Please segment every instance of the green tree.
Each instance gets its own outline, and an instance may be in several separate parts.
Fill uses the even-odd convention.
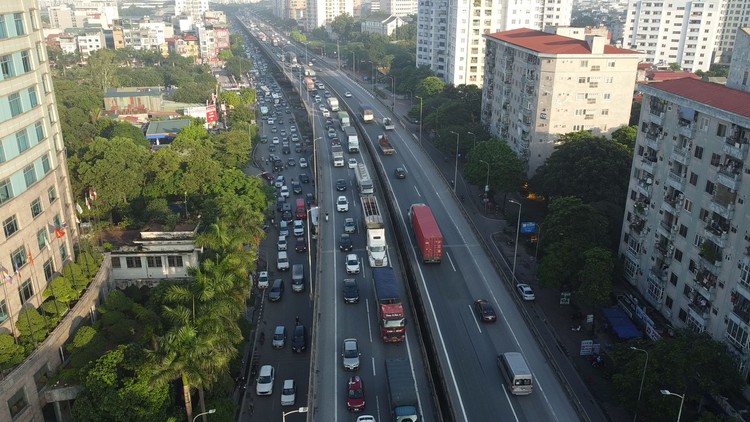
[[[108,213],[116,207],[126,204],[129,199],[140,195],[145,182],[144,175],[144,169],[149,157],[148,150],[138,145],[131,139],[119,137],[111,140],[98,138],[89,145],[83,155],[81,163],[78,168],[78,175],[84,186],[95,186],[98,195],[97,208],[103,212]]]
[[[580,282],[580,286],[576,293],[576,299],[580,304],[588,306],[595,310],[608,303],[612,290],[613,281],[612,279],[615,272],[615,263],[614,258],[609,250],[599,247],[595,247],[587,250],[583,253],[584,257],[583,266],[578,275]]]
[[[238,168],[246,164],[252,148],[249,137],[247,132],[231,131],[219,134],[213,137],[214,148],[214,159],[226,168]]]
[[[0,335],[0,370],[7,370],[21,363],[25,358],[24,347],[16,343],[15,338],[9,334],[4,333]]]
[[[424,98],[428,97],[432,97],[439,94],[443,92],[446,86],[445,82],[443,82],[440,78],[433,76],[429,76],[425,78],[417,85],[415,94]]]
[[[112,50],[106,49],[101,49],[96,51],[89,56],[87,68],[91,79],[101,91],[105,91],[107,88],[119,86],[116,77],[119,64],[115,59],[115,54]]]
[[[674,337],[664,337],[657,342],[644,341],[626,343],[616,347],[612,353],[615,371],[612,378],[617,398],[622,405],[634,408],[639,392],[643,373],[645,354],[632,351],[628,347],[633,346],[646,350],[649,356],[648,369],[645,375],[638,414],[644,420],[676,420],[678,408],[675,404],[675,398],[661,395],[659,391],[664,388],[679,394],[687,393],[686,401],[699,401],[704,394],[730,396],[740,393],[744,383],[737,369],[734,357],[728,352],[726,344],[712,339],[706,335],[687,331],[678,331]]]
[[[229,49],[224,49],[218,54],[218,58],[222,61],[226,61],[230,59],[233,55],[232,51]]]
[[[181,164],[181,180],[183,191],[189,194],[198,193],[202,196],[205,192],[206,187],[212,182],[218,179],[221,173],[221,167],[219,163],[211,158],[214,153],[214,147],[209,140],[198,140],[193,137],[194,132],[188,132],[183,137],[183,131],[189,128],[184,128],[171,145],[171,148],[181,155],[183,160]]]
[[[64,309],[74,300],[78,299],[79,295],[77,290],[74,289],[70,281],[64,277],[55,277],[45,289],[43,293],[43,298],[55,297],[57,301],[65,305]]]
[[[628,124],[630,126],[637,126],[639,123],[642,104],[639,102],[634,101],[632,104],[630,116]]]
[[[669,65],[669,69],[672,71],[676,71],[674,72],[680,71],[682,70],[680,64],[675,62],[676,63],[670,63]]]
[[[345,13],[335,17],[331,24],[330,23],[331,30],[339,36],[339,39],[350,39],[355,29],[355,21],[353,17]]]
[[[525,180],[525,164],[515,153],[505,141],[491,140],[479,144],[469,152],[465,172],[467,180],[472,184],[482,186],[488,182],[491,189],[501,192],[509,192],[519,190]]]
[[[152,147],[141,129],[127,122],[122,122],[111,119],[100,119],[95,123],[99,129],[99,136],[109,139],[112,139],[118,137],[130,138],[139,145],[146,148]]]
[[[622,145],[626,147],[631,158],[634,152],[635,142],[638,130],[637,131],[637,126],[623,126],[615,130],[612,134],[612,139]]]
[[[18,315],[18,319],[16,322],[16,328],[20,334],[19,340],[25,347],[27,352],[34,350],[38,344],[44,341],[50,331],[49,324],[41,314],[34,307],[24,307]]]
[[[219,101],[225,103],[231,107],[238,107],[243,103],[238,93],[233,91],[222,91],[219,95]]]

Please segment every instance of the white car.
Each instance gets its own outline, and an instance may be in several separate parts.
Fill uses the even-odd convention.
[[[280,195],[281,197],[288,198],[290,195],[288,187],[285,185],[283,185],[280,189]]]
[[[279,251],[277,254],[277,270],[280,271],[288,271],[290,267],[288,256],[286,251]]]
[[[301,220],[295,220],[293,224],[293,233],[295,237],[302,236],[304,235],[304,230],[305,226],[303,221]]]
[[[288,246],[286,237],[284,236],[280,236],[278,237],[277,246],[277,250],[280,251],[287,251]]]
[[[320,104],[322,105],[319,106],[319,110],[322,111],[326,111],[328,110],[325,105]]]
[[[344,95],[346,98],[350,98],[352,97],[352,93],[348,91],[347,92],[346,91]]]
[[[376,422],[376,420],[374,416],[368,415],[362,415],[357,418],[355,422]]]
[[[326,109],[322,111],[322,115],[325,117],[330,117],[331,115],[330,116],[330,111]]]
[[[269,285],[269,276],[267,271],[260,271],[258,276],[257,287],[263,289],[268,287]]]
[[[529,285],[522,283],[516,284],[516,288],[519,293],[519,294],[524,301],[531,301],[535,300],[535,295],[533,289]]]
[[[276,179],[274,185],[277,188],[281,188],[285,183],[285,179],[283,175],[279,175]]]
[[[314,100],[316,103],[320,103],[322,100],[322,98],[318,95],[317,94],[314,98]]]
[[[349,210],[349,206],[347,198],[344,196],[339,196],[337,199],[336,207],[338,212],[346,212]]]
[[[272,395],[273,391],[273,387],[275,374],[274,368],[270,365],[262,365],[259,371],[259,374],[256,380],[256,394],[259,396]]]
[[[280,142],[280,141],[279,137],[274,137],[272,138],[272,142],[274,145],[278,145]]]
[[[357,160],[354,158],[349,158],[348,161],[348,166],[350,169],[354,169],[357,168]]]
[[[360,273],[360,264],[357,254],[347,254],[346,259],[346,270],[347,274],[356,274]]]
[[[308,163],[306,159],[304,158],[300,158],[299,161],[299,167],[302,168],[306,168],[308,167]]]
[[[359,368],[360,364],[360,354],[358,346],[358,341],[354,338],[348,338],[343,341],[342,350],[341,357],[342,355],[342,362],[345,370],[350,371],[355,371]]]
[[[281,392],[281,406],[290,406],[295,404],[296,398],[296,385],[293,379],[284,380]]]

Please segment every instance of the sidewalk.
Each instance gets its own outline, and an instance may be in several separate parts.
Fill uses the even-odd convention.
[[[618,408],[610,379],[610,370],[607,364],[594,369],[589,356],[579,356],[582,340],[593,340],[604,349],[616,341],[606,333],[592,333],[586,330],[571,332],[571,327],[580,324],[576,310],[570,306],[560,304],[560,291],[542,287],[536,278],[535,248],[527,249],[523,242],[518,245],[515,274],[517,279],[532,286],[537,297],[534,305],[527,307],[529,316],[550,354],[567,364],[558,364],[562,376],[591,416],[602,415],[610,421],[623,422],[630,420],[632,416],[622,409]],[[481,197],[484,188],[466,184],[459,170],[456,193],[457,198],[465,197],[463,205],[466,214],[488,246],[497,267],[512,267],[513,260],[518,207],[512,204],[506,206],[507,219],[498,211],[490,210],[486,212]],[[437,150],[423,132],[422,146],[432,159],[433,163],[447,181],[453,180],[455,162],[451,160],[445,161],[443,153]],[[416,139],[420,126],[406,122],[403,116],[411,109],[409,100],[397,97],[394,114]],[[537,204],[512,195],[513,200],[519,200],[523,205],[522,221],[527,221],[529,213]],[[369,89],[371,85],[359,78],[356,82]],[[389,99],[380,99],[383,104],[390,106],[393,101]],[[503,205],[499,204],[498,208],[502,211]],[[388,90],[381,85],[379,89]],[[414,147],[420,147],[415,141]]]

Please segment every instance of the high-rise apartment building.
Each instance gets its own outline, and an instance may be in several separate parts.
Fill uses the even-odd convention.
[[[58,117],[36,0],[0,1],[0,55],[3,59],[0,68],[0,208],[0,220],[3,228],[0,238],[0,327],[4,332],[17,333],[15,325],[20,309],[25,306],[39,307],[43,301],[43,292],[52,278],[72,256],[72,247],[77,231],[65,153]]]
[[[524,1],[504,0],[479,0],[468,2],[450,2],[446,0],[419,0],[417,26],[416,64],[428,66],[435,74],[446,82],[456,85],[465,84],[483,86],[485,46],[483,35],[520,28],[543,29],[546,25],[566,26],[570,24],[573,0],[528,0]]]
[[[203,19],[203,14],[210,9],[208,0],[175,0],[175,16],[186,16],[191,17],[193,22],[201,22]]]
[[[623,32],[623,45],[645,53],[645,60],[660,66],[667,66],[675,62],[682,68],[689,71],[708,71],[713,62],[727,62],[731,55],[737,29],[750,24],[750,0],[677,0],[671,1],[629,0]]]
[[[575,131],[586,130],[598,135],[608,135],[619,127],[628,124],[640,53],[608,45],[605,37],[588,36],[582,40],[530,29],[518,29],[484,36],[486,42],[484,85],[482,92],[482,123],[494,137],[506,141],[527,164],[528,175],[532,176],[552,152],[559,135]]]
[[[746,92],[750,92],[750,28],[739,28],[736,32],[733,49],[733,53],[731,57],[731,64],[726,85],[731,88],[741,90]]]
[[[724,339],[733,346],[746,370],[750,355],[750,222],[747,218],[750,204],[750,172],[746,164],[750,142],[750,94],[721,85],[689,78],[639,86],[644,94],[619,250],[626,279],[641,293],[650,306],[667,318],[676,327],[683,327],[707,334],[718,340]]]
[[[307,8],[305,24],[308,31],[328,24],[333,21],[336,17],[345,14],[354,16],[354,0],[307,0],[306,5]]]

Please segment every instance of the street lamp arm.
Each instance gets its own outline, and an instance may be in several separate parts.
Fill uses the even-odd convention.
[[[216,409],[211,409],[207,411],[199,414],[197,415],[193,418],[193,422],[195,422],[198,418],[199,417],[208,414],[214,414],[216,411]]]

